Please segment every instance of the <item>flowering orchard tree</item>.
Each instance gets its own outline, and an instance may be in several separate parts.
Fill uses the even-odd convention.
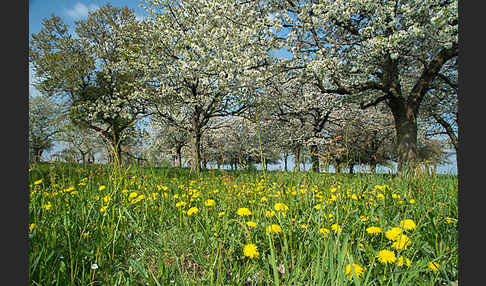
[[[42,93],[57,97],[70,104],[71,117],[74,121],[95,131],[107,139],[115,155],[121,156],[121,147],[123,143],[123,132],[148,112],[141,102],[139,97],[135,97],[128,83],[135,81],[136,75],[132,73],[123,73],[117,66],[121,56],[117,47],[130,45],[129,40],[124,41],[120,35],[128,29],[132,29],[136,27],[137,20],[132,10],[125,8],[121,9],[112,7],[108,4],[89,14],[86,20],[76,22],[75,36],[69,32],[68,28],[59,17],[54,16],[43,21],[43,27],[39,33],[33,35],[30,43],[29,60],[33,65],[36,76],[40,81],[35,85]]]
[[[140,39],[137,44],[128,48],[120,47],[125,54],[124,59],[120,66],[130,72],[141,75],[142,79],[132,84],[138,95],[151,95],[147,103],[159,117],[176,127],[190,132],[193,157],[192,170],[200,170],[201,154],[201,137],[206,126],[211,118],[241,114],[251,102],[255,92],[271,62],[269,53],[274,47],[271,41],[271,20],[265,7],[260,5],[259,1],[200,0],[166,1],[148,0],[146,9],[152,17],[144,23],[143,28],[125,34],[122,38],[133,39]]]
[[[385,102],[393,114],[397,140],[399,173],[407,165],[413,164],[417,157],[417,116],[421,104],[434,90],[433,82],[458,55],[458,23],[457,0],[409,0],[401,1],[393,0],[371,1],[354,0],[300,1],[291,0],[283,1],[271,1],[280,11],[275,15],[282,20],[280,26],[287,30],[286,41],[295,58],[308,61],[304,68],[318,77],[315,83],[323,93],[334,93],[354,96],[360,100],[362,109]]]
[[[52,99],[43,95],[33,97],[29,95],[29,129],[28,138],[29,156],[30,160],[36,162],[40,160],[44,152],[52,148],[58,136],[65,121],[64,122],[65,117],[62,111],[62,106],[57,103]]]
[[[267,99],[272,107],[272,113],[275,119],[283,123],[293,129],[299,125],[304,133],[300,138],[303,144],[309,146],[312,166],[312,171],[316,172],[320,172],[319,159],[319,146],[322,142],[324,129],[330,122],[340,117],[343,106],[342,96],[332,93],[324,93],[319,90],[314,83],[315,79],[313,73],[309,74],[304,70],[292,70],[280,76],[273,78],[271,83],[267,88]],[[300,160],[300,153],[296,157],[297,165]],[[301,123],[296,126],[297,122]]]

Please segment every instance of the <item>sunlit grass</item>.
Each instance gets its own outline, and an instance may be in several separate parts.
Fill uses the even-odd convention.
[[[36,285],[185,285],[352,285],[432,285],[457,280],[457,175],[425,176],[406,179],[387,175],[346,175],[306,173],[206,171],[197,176],[184,169],[126,167],[115,171],[108,166],[81,166],[66,164],[36,164],[30,170],[29,235],[29,280]],[[397,227],[402,231],[390,240],[385,233]],[[392,252],[396,260],[378,254],[383,250]],[[371,227],[380,228],[381,232],[370,233],[366,230]],[[352,268],[360,271],[353,276]]]

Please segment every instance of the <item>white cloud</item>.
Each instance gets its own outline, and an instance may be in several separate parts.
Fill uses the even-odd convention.
[[[88,12],[91,12],[99,8],[98,6],[94,4],[90,4],[87,6],[84,4],[79,2],[71,9],[65,10],[66,14],[67,14],[75,20],[87,17],[88,16]]]

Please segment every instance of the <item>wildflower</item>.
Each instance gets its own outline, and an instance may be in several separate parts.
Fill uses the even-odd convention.
[[[265,196],[261,198],[260,201],[260,202],[264,202],[268,201],[268,200]]]
[[[417,202],[413,199],[412,198],[409,202],[411,203],[409,204],[414,204]]]
[[[274,209],[277,211],[287,211],[289,209],[288,206],[282,203],[277,203],[274,205]]]
[[[218,215],[218,217],[220,217],[224,215],[226,213],[224,212],[219,212]]]
[[[411,264],[411,260],[409,258],[405,258],[402,256],[398,257],[398,258],[396,262],[397,266],[403,266],[405,264],[408,266],[412,265]]]
[[[447,217],[445,218],[447,223],[449,224],[453,224],[454,223],[454,219]]]
[[[251,211],[247,208],[240,208],[237,210],[237,214],[240,216],[247,216],[251,215]]]
[[[272,232],[276,233],[280,233],[282,230],[280,226],[275,224],[273,224],[269,226],[266,229],[266,233],[272,233]]]
[[[406,250],[407,248],[411,243],[411,242],[407,235],[401,234],[392,245],[392,248],[399,250]]]
[[[103,196],[103,201],[106,203],[110,201],[111,199],[112,198],[108,195],[104,197]]]
[[[107,206],[102,206],[104,207],[100,208],[100,212],[102,213],[106,212]]]
[[[267,217],[271,217],[275,216],[275,211],[271,210],[273,211],[266,211],[265,216]]]
[[[98,189],[98,191],[101,191],[105,189],[106,187],[103,185],[101,185]]]
[[[406,230],[412,230],[416,228],[416,225],[414,221],[410,219],[405,219],[400,222],[400,227],[404,228]]]
[[[331,227],[332,230],[336,233],[341,233],[342,231],[342,227],[337,224],[333,224]]]
[[[439,263],[435,262],[429,262],[427,265],[429,269],[430,269],[435,272],[439,269],[440,265]]]
[[[363,222],[365,222],[369,220],[369,216],[360,216],[360,220]]]
[[[386,238],[393,241],[397,240],[399,236],[402,232],[402,230],[401,229],[397,227],[393,227],[393,228],[385,232],[385,234]]]
[[[377,199],[384,199],[385,198],[383,194],[382,193],[378,193],[376,196]]]
[[[299,226],[303,229],[308,229],[308,226],[306,224],[302,224]]]
[[[366,228],[366,232],[370,234],[377,234],[382,233],[382,228],[374,226],[373,226]]]
[[[362,275],[364,268],[357,264],[347,264],[345,268],[345,274],[348,275],[350,280],[352,280],[354,276],[355,277],[359,278]]]
[[[91,265],[91,269],[94,270],[98,269],[98,265],[95,263]]]
[[[330,230],[326,228],[320,228],[320,231],[319,232],[325,236],[328,236],[326,235],[330,234]]]
[[[35,226],[35,224],[33,223],[29,225],[29,230],[31,233],[32,230]]]
[[[214,205],[215,203],[216,202],[212,199],[209,199],[205,201],[205,206],[209,207]]]
[[[257,226],[257,224],[256,223],[252,221],[249,221],[245,223],[250,227],[252,227],[252,228]]]
[[[131,192],[128,197],[129,201],[130,200],[138,196],[138,193],[136,192]]]
[[[49,210],[52,206],[50,202],[48,202],[48,203],[42,206],[42,208],[46,209],[44,210]]]
[[[87,239],[89,234],[87,233],[83,233],[82,235],[84,239]]]
[[[314,209],[318,210],[322,207],[320,206],[322,205],[318,204],[314,206]]]
[[[180,202],[176,203],[176,207],[181,207],[186,205],[186,202],[182,201],[178,201]]]
[[[259,256],[259,253],[256,245],[251,243],[246,245],[245,244],[243,251],[244,255],[250,258],[254,258]]]
[[[379,261],[384,264],[389,263],[393,263],[396,261],[396,257],[394,252],[389,250],[380,250],[377,256]]]
[[[198,208],[196,207],[192,207],[187,211],[187,215],[191,216],[191,215],[196,213],[198,212]]]
[[[34,185],[37,185],[42,183],[43,181],[43,179],[39,179],[41,180],[36,180],[34,183]]]

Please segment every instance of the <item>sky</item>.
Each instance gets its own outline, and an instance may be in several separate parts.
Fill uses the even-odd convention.
[[[133,9],[137,17],[143,17],[149,15],[141,6],[142,2],[139,0],[119,0],[115,1],[97,0],[89,0],[85,1],[73,0],[29,0],[29,35],[37,33],[41,30],[43,20],[50,17],[53,14],[61,18],[64,23],[67,24],[70,30],[74,28],[74,22],[78,20],[86,19],[89,11],[92,11],[109,3],[115,7],[126,7]],[[457,174],[456,158],[454,153],[449,159],[452,162],[438,167],[438,173]],[[32,81],[35,80],[32,69],[29,69],[29,91],[31,95],[38,95],[39,93],[32,85]],[[283,168],[283,163],[281,167]]]

